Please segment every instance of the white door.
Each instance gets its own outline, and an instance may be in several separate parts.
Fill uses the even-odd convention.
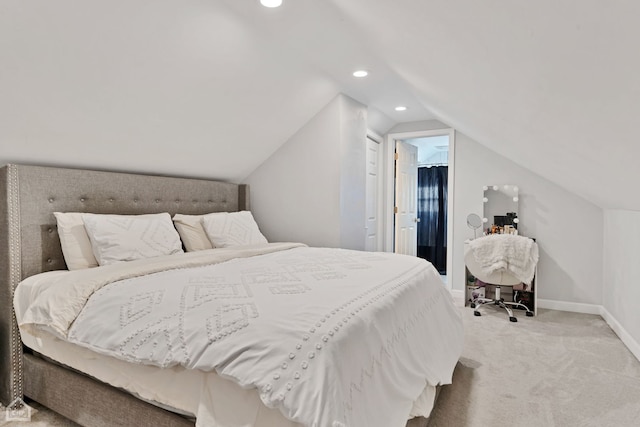
[[[366,224],[366,234],[365,251],[375,251],[379,250],[379,233],[378,228],[380,224],[379,218],[380,194],[380,172],[381,164],[380,159],[382,152],[378,143],[367,137],[366,142]]]
[[[396,200],[395,213],[395,253],[417,256],[417,223],[419,220],[417,214],[417,189],[418,169],[417,158],[418,148],[410,144],[400,141],[396,141],[395,182],[395,196]]]

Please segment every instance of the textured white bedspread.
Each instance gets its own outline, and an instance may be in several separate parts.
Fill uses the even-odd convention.
[[[67,275],[56,282],[55,291],[42,292],[24,314],[20,327],[43,326],[65,336],[71,342],[127,361],[164,367],[180,365],[193,370],[214,371],[246,388],[257,388],[265,405],[280,410],[286,417],[308,426],[403,426],[413,403],[427,385],[448,384],[462,348],[462,326],[459,314],[433,266],[421,259],[397,255],[274,244],[248,248],[249,254],[234,254],[241,258],[215,263],[229,258],[219,249],[193,255],[172,256],[169,269],[163,271],[154,261],[122,263],[123,272],[116,271],[118,265],[96,268],[93,274]],[[198,425],[210,425],[206,411],[198,414]]]

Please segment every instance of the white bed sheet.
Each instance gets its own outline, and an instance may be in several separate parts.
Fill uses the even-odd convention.
[[[191,416],[204,413],[212,414],[212,420],[199,419],[199,425],[215,427],[302,427],[302,425],[287,419],[276,409],[267,408],[262,402],[257,389],[243,389],[233,382],[223,378],[214,372],[206,372],[186,369],[180,366],[165,368],[131,363],[108,356],[100,354],[68,342],[44,331],[38,332],[36,337],[25,330],[21,330],[22,342],[28,347],[62,364],[87,374],[99,380],[132,393],[142,399],[163,407]],[[20,291],[14,303],[18,324],[24,312],[35,296],[34,290],[43,291],[43,283],[47,283],[53,276],[66,273],[66,271],[54,271],[34,276],[22,282]],[[410,417],[429,414],[433,408],[436,388],[428,385],[416,401]],[[207,411],[202,411],[198,405],[207,405]]]
[[[256,390],[243,389],[213,372],[206,373],[198,370],[189,370],[182,367],[160,368],[152,366],[132,364],[82,348],[46,333],[42,333],[37,337],[22,331],[23,343],[28,347],[60,363],[82,372],[111,385],[125,390],[144,400],[175,412],[194,417],[199,411],[198,405],[208,401],[209,406],[206,412],[214,415],[214,423],[201,424],[216,427],[234,427],[245,426],[268,427],[303,427],[299,424],[288,420],[276,409],[270,409],[263,405]]]

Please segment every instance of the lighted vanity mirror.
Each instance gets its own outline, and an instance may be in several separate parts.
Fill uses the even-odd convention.
[[[519,220],[518,215],[519,190],[517,186],[513,185],[492,185],[483,187],[484,192],[483,199],[483,217],[484,229],[486,233],[496,233],[517,234]]]

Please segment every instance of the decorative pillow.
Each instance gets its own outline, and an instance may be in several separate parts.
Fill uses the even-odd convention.
[[[183,253],[181,241],[168,213],[136,215],[115,215],[83,214],[83,220],[96,258],[100,266],[123,261],[129,261],[179,253]]]
[[[230,212],[208,214],[202,217],[202,225],[209,239],[214,247],[227,247],[252,244],[268,243],[266,238],[262,235],[250,211]]]
[[[68,269],[73,270],[84,269],[99,266],[93,252],[92,246],[86,231],[82,217],[83,213],[71,212],[67,213],[57,212],[53,212],[56,218],[59,237],[64,258]]]
[[[187,251],[188,252],[210,249],[214,248],[213,247],[202,226],[201,219],[204,215],[189,215],[177,214],[173,216],[174,224]]]

